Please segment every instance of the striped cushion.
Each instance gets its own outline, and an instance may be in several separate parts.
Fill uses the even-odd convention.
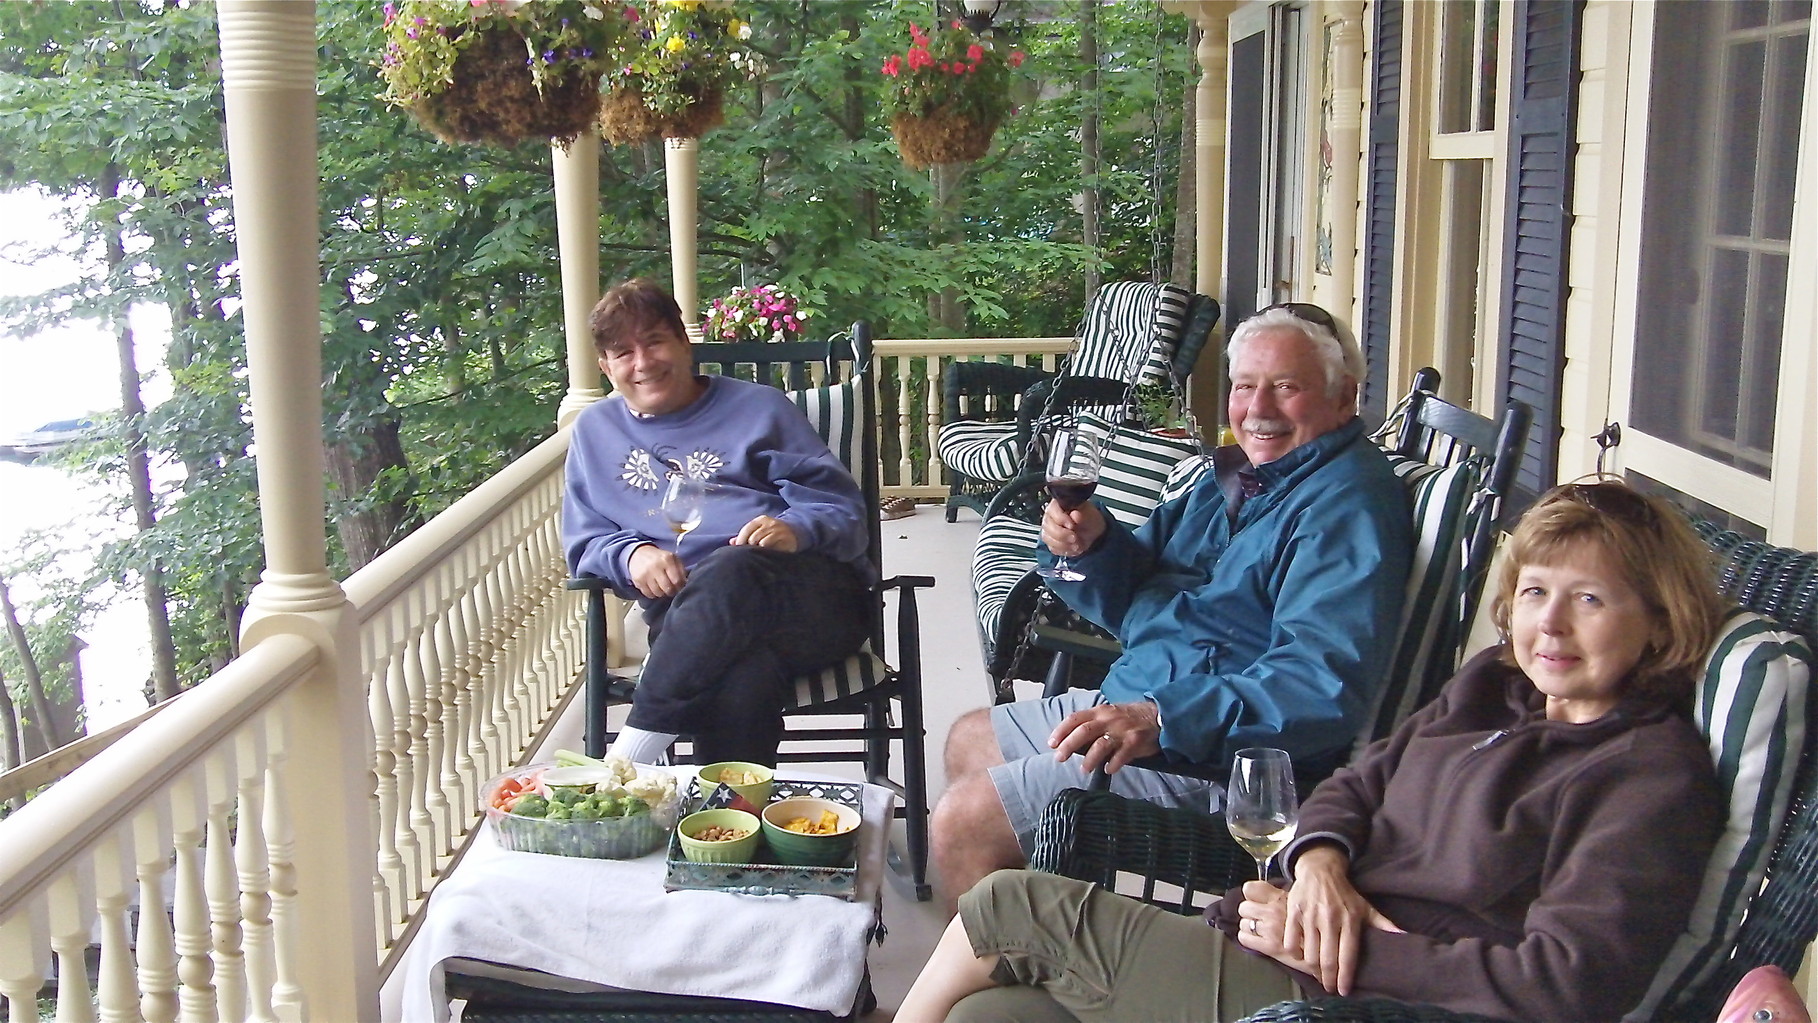
[[[1095,495],[1112,517],[1133,529],[1143,524],[1163,498],[1163,488],[1172,469],[1181,462],[1198,454],[1198,444],[1191,438],[1164,437],[1133,427],[1113,428],[1102,416],[1081,414],[1081,428],[1108,437]]]
[[[892,668],[873,653],[869,639],[856,654],[818,673],[800,676],[795,679],[794,708],[807,707],[839,700],[875,686],[892,674]]]
[[[961,420],[942,425],[938,432],[937,454],[943,465],[976,481],[1007,482],[1018,472],[1022,454],[1017,445],[1017,424],[1013,422],[992,422]]]
[[[1163,503],[1173,500],[1187,493],[1212,469],[1214,459],[1208,454],[1202,454],[1178,462],[1169,473],[1162,489],[1161,499]]]
[[[1035,553],[1040,545],[1040,526],[1009,515],[996,515],[981,523],[976,542],[972,570],[975,607],[982,636],[996,636],[1006,601],[1017,582],[1037,566]]]
[[[786,392],[787,397],[801,408],[817,432],[850,473],[858,478],[863,462],[863,425],[870,419],[863,403],[869,400],[869,389],[862,374],[842,383]]]
[[[1190,293],[1171,284],[1153,284],[1138,282],[1116,282],[1100,287],[1089,307],[1079,335],[1079,346],[1068,367],[1068,374],[1129,381],[1134,374],[1137,383],[1166,383],[1169,365],[1183,332]]]
[[[1815,661],[1804,641],[1751,611],[1734,611],[1721,628],[1695,699],[1694,718],[1707,738],[1717,769],[1719,789],[1728,795],[1728,816],[1707,870],[1690,922],[1671,950],[1634,1017],[1674,1016],[1673,1011],[1657,1012],[1659,1006],[1674,1007],[1730,954],[1748,897],[1758,891],[1782,824],[1812,708],[1807,698]]]
[[[863,459],[863,426],[869,420],[864,404],[871,394],[862,375],[842,383],[787,392],[787,396],[800,407],[818,433],[849,471],[858,477]],[[805,707],[837,700],[874,686],[892,674],[892,668],[872,653],[868,640],[857,654],[816,674],[802,676],[795,679],[795,707]]]
[[[1357,744],[1358,749],[1385,735],[1431,697],[1457,667],[1461,607],[1463,554],[1468,535],[1468,505],[1479,486],[1484,462],[1474,457],[1444,468],[1394,454],[1388,455],[1395,474],[1409,487],[1414,516],[1414,545],[1395,653]]]

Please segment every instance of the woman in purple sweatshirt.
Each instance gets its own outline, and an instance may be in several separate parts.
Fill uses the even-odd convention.
[[[611,749],[635,762],[654,762],[680,734],[691,735],[698,763],[734,760],[774,764],[791,679],[844,660],[864,643],[872,618],[867,510],[859,486],[795,404],[777,388],[727,377],[697,375],[678,307],[668,293],[640,278],[609,288],[589,317],[599,361],[615,392],[576,416],[567,463],[562,535],[571,572],[606,579],[620,596],[640,601],[651,636],[629,720]],[[659,513],[667,479],[678,474],[704,481],[709,488],[698,526],[677,537]]]
[[[1614,1020],[1635,1006],[1687,918],[1721,823],[1711,755],[1689,718],[1691,692],[1721,612],[1705,549],[1672,506],[1613,482],[1559,486],[1541,498],[1515,531],[1492,607],[1502,643],[1470,660],[1433,703],[1314,791],[1302,806],[1297,839],[1284,851],[1289,887],[1250,881],[1207,909],[1207,926],[1069,879],[1028,872],[999,872],[972,889],[897,1016],[900,1020],[1233,1020],[1282,999],[1331,993],[1388,997],[1523,1022]]]

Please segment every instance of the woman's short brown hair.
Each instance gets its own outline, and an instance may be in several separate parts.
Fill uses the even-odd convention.
[[[1513,534],[1498,578],[1491,616],[1505,645],[1509,643],[1511,607],[1521,569],[1534,564],[1557,565],[1579,542],[1589,542],[1605,553],[1633,591],[1645,602],[1663,643],[1650,641],[1630,675],[1629,695],[1649,697],[1684,707],[1714,639],[1723,604],[1716,588],[1713,558],[1679,510],[1663,499],[1642,494],[1619,481],[1603,480],[1562,485],[1549,490],[1524,516]]]
[[[644,334],[661,329],[683,338],[688,337],[679,307],[671,295],[648,278],[634,278],[614,286],[605,292],[590,313],[588,321],[597,355],[604,357],[613,349],[624,346]]]

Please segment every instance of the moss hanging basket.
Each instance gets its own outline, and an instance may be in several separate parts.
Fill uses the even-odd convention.
[[[640,144],[660,137],[681,138],[699,138],[724,122],[723,93],[719,88],[708,88],[694,95],[681,111],[674,113],[658,112],[647,107],[642,90],[636,86],[623,86],[606,94],[600,104],[599,126],[602,139],[614,145]]]
[[[450,85],[441,92],[414,102],[410,109],[424,125],[445,141],[512,146],[527,140],[557,140],[566,144],[588,129],[599,110],[598,76],[577,68],[548,81],[540,93],[526,63],[527,49],[524,36],[511,30],[479,29],[480,34],[455,60]]]
[[[918,170],[932,165],[975,161],[987,153],[999,124],[998,120],[982,121],[950,113],[945,106],[927,115],[897,113],[892,120],[892,129],[904,162]]]

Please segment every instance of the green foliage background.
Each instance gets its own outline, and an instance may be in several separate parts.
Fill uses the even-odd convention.
[[[701,141],[700,291],[704,301],[739,284],[779,283],[806,298],[828,329],[865,318],[879,337],[943,336],[929,299],[944,290],[959,295],[971,335],[1071,334],[1084,303],[1088,268],[1108,279],[1152,279],[1152,252],[1171,243],[1182,86],[1190,82],[1186,22],[1146,0],[1107,4],[1098,13],[1101,89],[1081,93],[1076,3],[1006,2],[998,30],[1028,55],[1014,87],[1019,109],[1004,125],[990,155],[964,172],[951,213],[936,213],[933,179],[901,164],[882,114],[882,59],[907,43],[907,25],[937,18],[933,2],[741,2],[772,73],[727,98],[727,124]],[[88,599],[107,579],[126,584],[153,557],[171,574],[173,627],[185,681],[198,682],[231,656],[238,607],[261,565],[213,7],[172,2],[0,3],[0,118],[13,144],[0,148],[0,189],[35,185],[66,202],[69,235],[45,246],[84,253],[90,266],[110,225],[125,227],[127,262],[56,291],[0,305],[0,328],[23,335],[77,320],[105,328],[135,302],[169,308],[175,329],[161,368],[175,381],[173,397],[66,459],[69,471],[92,475],[124,503],[123,456],[130,427],[145,431],[154,459],[181,467],[157,496],[158,526],[87,556],[93,567],[75,585],[48,590],[32,621],[46,630],[78,630],[95,610]],[[334,517],[402,502],[412,523],[429,517],[549,434],[565,381],[559,268],[548,148],[531,144],[508,150],[445,146],[379,98],[380,3],[318,3],[321,296],[326,433],[364,451],[395,429],[404,457],[380,471],[362,494],[332,494]],[[669,277],[661,147],[601,150],[602,278]],[[1088,108],[1101,116],[1104,238],[1095,250],[1080,244],[1078,124]],[[8,568],[29,573],[46,565],[48,537],[0,556]]]

